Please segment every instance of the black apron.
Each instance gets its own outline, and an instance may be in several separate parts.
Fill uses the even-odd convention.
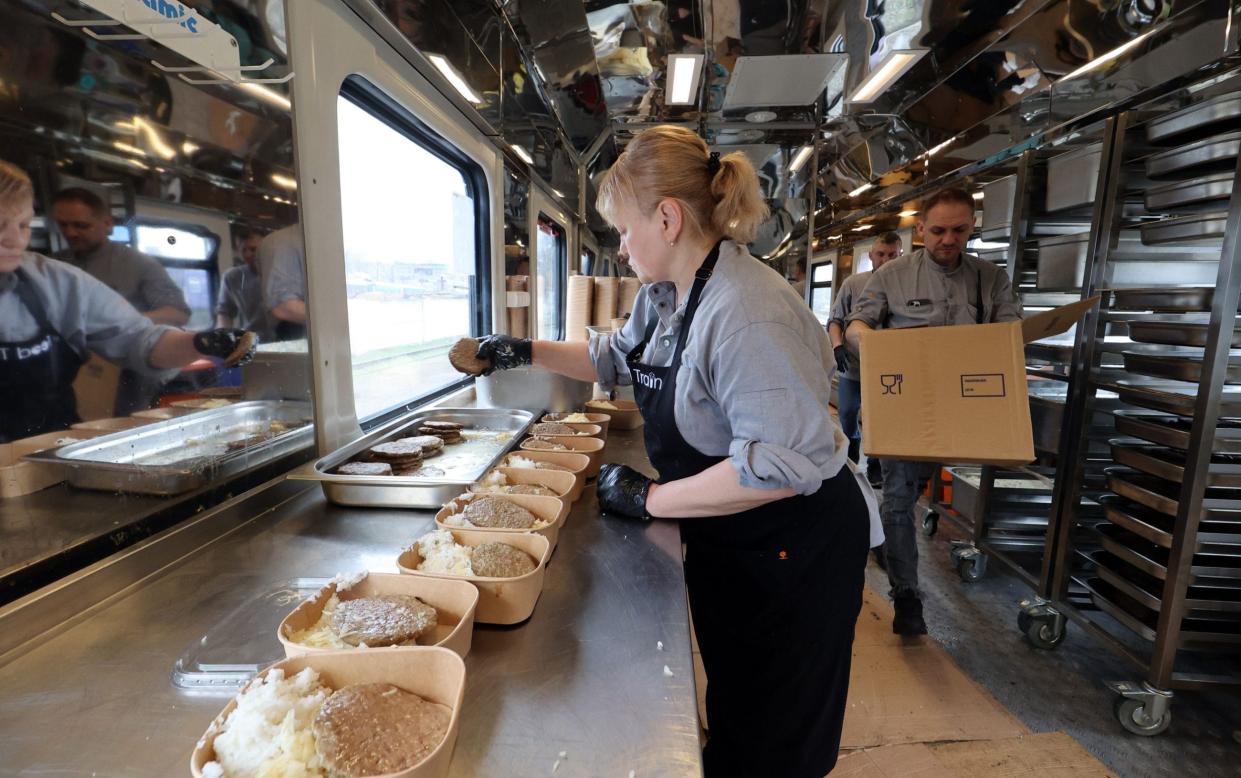
[[[15,271],[17,275],[16,293],[37,323],[39,330],[34,337],[21,341],[0,341],[0,428],[0,442],[6,442],[50,431],[67,429],[71,424],[79,422],[73,388],[73,382],[84,360],[60,335],[50,323],[44,306],[21,268]]]
[[[685,577],[695,631],[708,680],[706,704],[710,737],[703,755],[706,778],[770,775],[785,778],[823,778],[835,765],[846,704],[854,627],[860,609],[869,539],[869,520],[864,498],[852,473],[845,467],[812,495],[791,497],[730,516],[682,520],[681,537],[686,546]],[[655,325],[627,356],[636,398],[645,422],[645,445],[662,484],[695,475],[728,458],[703,454],[684,440],[675,423],[676,379],[685,343],[705,285],[718,259],[718,243],[696,273],[670,366],[658,367],[640,362]]]

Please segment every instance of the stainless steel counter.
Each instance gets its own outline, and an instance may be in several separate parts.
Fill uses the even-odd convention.
[[[547,776],[559,758],[556,776],[699,776],[698,724],[678,533],[674,525],[659,522],[647,528],[599,518],[593,490],[589,488],[573,509],[548,569],[544,592],[529,622],[510,628],[477,627],[467,665],[467,685],[460,736],[453,761],[452,776]],[[64,628],[0,668],[0,775],[176,776],[188,774],[189,753],[211,719],[227,701],[229,693],[178,689],[169,680],[176,658],[227,615],[249,599],[288,579],[324,577],[355,569],[393,571],[400,548],[433,526],[431,512],[332,507],[314,486],[137,585],[127,594]],[[610,437],[606,459],[642,466],[641,432],[617,432]],[[269,641],[274,657],[281,652],[274,631],[254,638]]]

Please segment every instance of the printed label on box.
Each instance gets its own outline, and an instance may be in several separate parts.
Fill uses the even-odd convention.
[[[961,397],[1006,397],[1004,374],[998,373],[994,374],[961,374]]]

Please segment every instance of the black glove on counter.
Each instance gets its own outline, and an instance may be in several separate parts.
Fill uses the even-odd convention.
[[[491,363],[491,367],[483,371],[483,375],[489,375],[496,370],[505,370],[532,364],[532,341],[501,334],[488,336],[481,339],[476,355],[477,359]]]
[[[853,358],[845,344],[834,347],[833,352],[838,370],[842,373],[848,371]]]
[[[647,521],[652,519],[646,509],[646,498],[652,479],[625,465],[617,464],[604,464],[601,469],[597,481],[597,494],[601,512],[606,515],[620,516]]]
[[[249,362],[260,339],[254,332],[233,328],[208,330],[195,334],[192,342],[195,349],[202,354],[222,359],[227,367],[243,365]]]

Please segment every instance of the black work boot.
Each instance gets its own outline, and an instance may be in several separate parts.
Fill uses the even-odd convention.
[[[913,637],[927,634],[927,628],[923,616],[923,610],[921,600],[917,594],[911,591],[895,594],[893,601],[895,616],[893,622],[893,632],[904,637]]]

